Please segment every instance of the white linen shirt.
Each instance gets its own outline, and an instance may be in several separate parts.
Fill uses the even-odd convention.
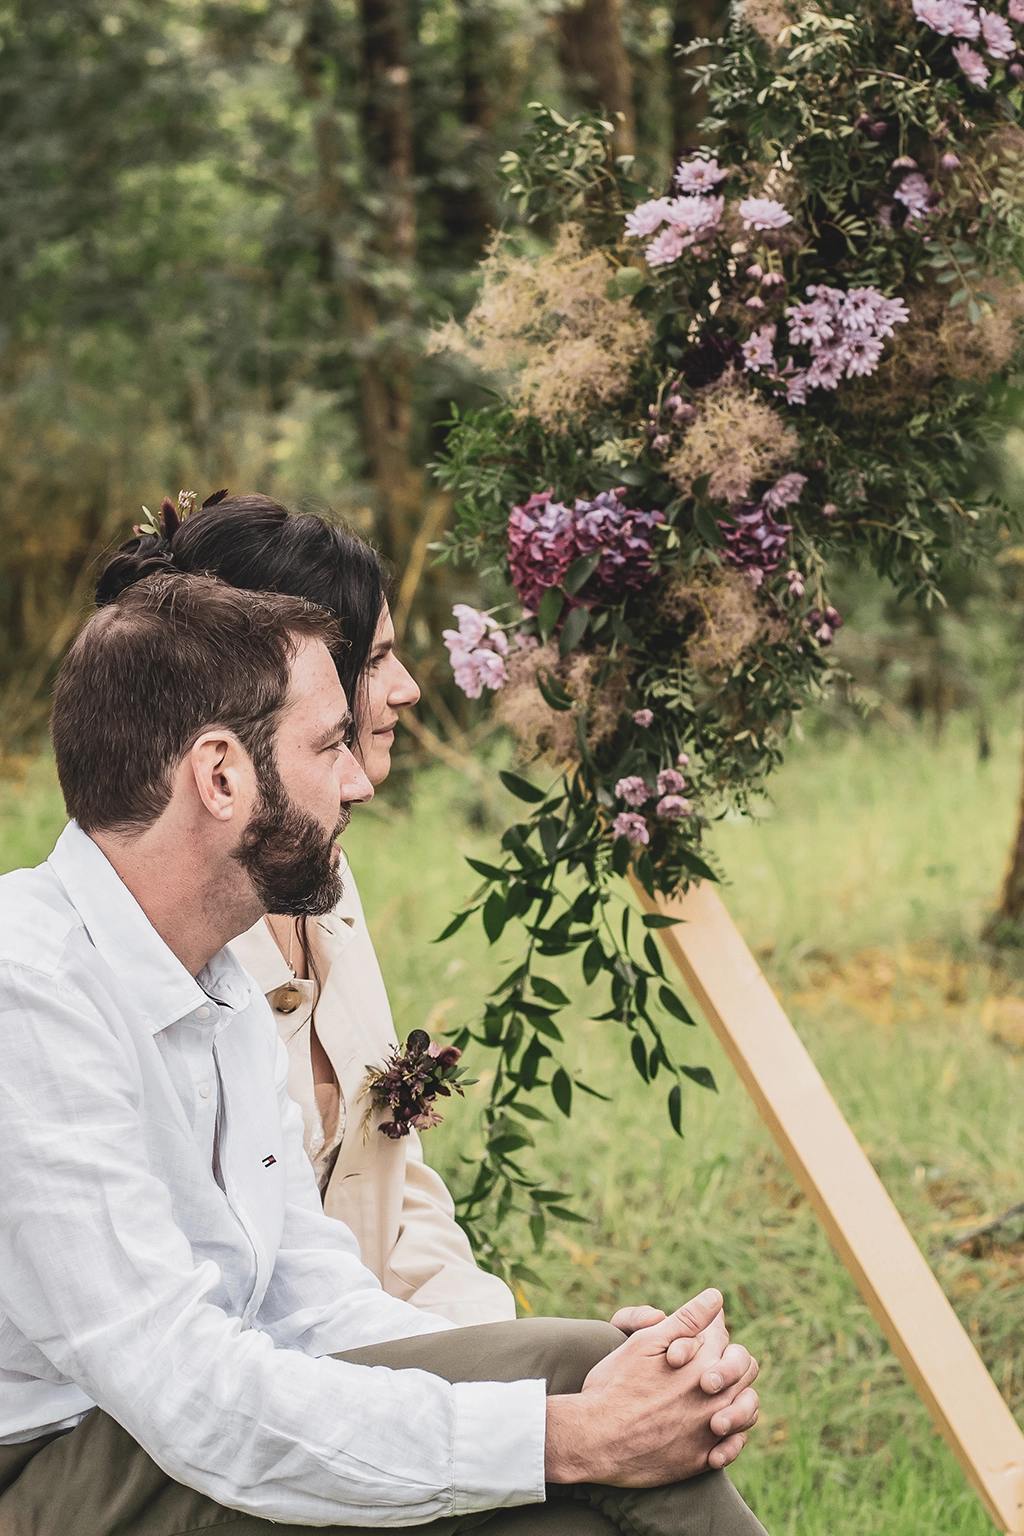
[[[363,1367],[323,1357],[333,1352],[448,1328],[449,1323],[387,1295],[362,1263],[348,1227],[324,1214],[302,1142],[302,1116],[286,1095],[288,1059],[263,996],[226,949],[194,979],[168,949],[96,844],[71,822],[45,865],[0,877],[0,1443],[17,1443],[73,1425],[96,1404],[115,1418],[171,1477],[230,1507],[279,1522],[396,1527],[453,1515],[544,1500],[544,1382],[450,1384],[423,1371]]]

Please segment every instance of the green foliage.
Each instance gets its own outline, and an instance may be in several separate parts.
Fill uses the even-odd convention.
[[[557,643],[557,659],[537,664],[532,682],[549,712],[575,721],[575,743],[522,702],[522,661],[516,661],[503,714],[519,731],[524,755],[569,762],[561,783],[504,842],[513,863],[477,897],[490,940],[520,919],[531,937],[514,986],[529,979],[539,931],[532,907],[553,890],[539,881],[568,849],[567,869],[582,878],[578,937],[564,913],[558,941],[582,952],[585,981],[619,968],[608,1017],[640,1016],[657,964],[640,977],[641,1002],[626,993],[629,952],[592,954],[589,924],[627,870],[653,896],[714,875],[702,847],[711,822],[759,796],[799,712],[823,697],[837,674],[831,648],[842,619],[831,603],[828,572],[861,561],[925,611],[944,602],[944,576],[990,560],[1017,525],[1009,509],[982,488],[979,466],[1007,408],[1020,358],[1024,249],[1018,192],[1021,94],[1000,63],[987,91],[969,99],[949,41],[886,6],[853,12],[840,3],[804,15],[775,39],[761,37],[740,6],[713,61],[692,70],[711,107],[704,129],[718,140],[688,164],[716,178],[689,197],[632,183],[632,160],[611,156],[612,124],[589,114],[570,120],[534,102],[532,128],[501,169],[526,218],[577,223],[607,267],[606,298],[643,317],[651,339],[624,382],[616,378],[582,410],[510,397],[453,420],[436,471],[457,498],[457,525],[440,552],[446,561],[464,558],[516,585],[524,613],[505,626],[522,645]],[[611,590],[596,583],[597,560],[557,566],[555,534],[533,533],[552,573],[524,575],[523,517],[551,518],[612,488],[636,517],[655,515],[648,574]],[[491,998],[480,1039],[501,1053],[487,1114],[494,1116],[525,1032],[513,986],[500,1006]],[[850,306],[831,315],[835,376],[816,373],[819,340],[802,335],[798,306],[818,294]],[[674,1057],[633,1030],[629,1054],[645,1082]],[[636,206],[638,227],[680,237],[671,249],[650,243],[645,263],[623,224]],[[507,1213],[510,1177],[494,1162],[482,1165],[476,1194],[483,1201],[506,1178],[495,1215]],[[549,1049],[536,1035],[516,1092],[530,1092]],[[487,311],[520,302],[513,268],[503,288],[488,279]],[[697,813],[663,798],[680,762]],[[890,315],[876,335],[855,301]],[[705,1069],[673,1065],[672,1071],[711,1087]],[[860,346],[863,332],[875,352],[839,352],[841,337]],[[565,330],[565,357],[580,340],[574,321]],[[669,1097],[669,1118],[678,1130],[679,1100]]]

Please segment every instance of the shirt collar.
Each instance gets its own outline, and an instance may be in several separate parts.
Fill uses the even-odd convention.
[[[227,948],[220,950],[195,979],[167,946],[96,843],[72,820],[65,828],[47,862],[59,880],[86,929],[92,943],[129,992],[143,1020],[154,1034],[213,999],[233,1011],[248,1007],[252,994],[245,973]]]

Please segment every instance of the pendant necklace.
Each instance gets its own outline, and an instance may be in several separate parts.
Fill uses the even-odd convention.
[[[296,927],[294,918],[290,924],[289,946],[286,961],[292,980],[277,989],[274,995],[274,1007],[277,1012],[290,1015],[298,1008],[302,1000],[302,993],[297,983],[297,976],[293,961],[293,951]],[[271,932],[280,951],[281,947],[271,927]],[[269,928],[269,919],[265,919]]]

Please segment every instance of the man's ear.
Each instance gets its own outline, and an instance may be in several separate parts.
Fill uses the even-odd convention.
[[[222,730],[205,732],[192,746],[187,760],[201,804],[216,820],[227,822],[245,815],[253,801],[255,789],[253,767],[248,755],[234,736]]]

